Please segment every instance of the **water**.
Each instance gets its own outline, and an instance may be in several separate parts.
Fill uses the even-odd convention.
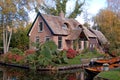
[[[67,71],[60,71],[50,72],[38,71],[23,69],[10,67],[0,66],[0,80],[86,80],[86,74],[85,74],[86,72],[84,70],[80,69],[71,70]]]

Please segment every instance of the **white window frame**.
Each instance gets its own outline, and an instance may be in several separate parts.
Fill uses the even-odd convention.
[[[51,40],[50,36],[46,36],[45,39],[45,41],[50,41]],[[49,38],[49,40],[46,39]]]
[[[41,37],[37,36],[35,38],[35,43],[38,43],[40,42],[40,38]],[[37,41],[38,39],[38,42]]]

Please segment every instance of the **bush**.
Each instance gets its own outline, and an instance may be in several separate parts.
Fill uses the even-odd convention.
[[[67,58],[74,58],[77,54],[78,53],[74,50],[70,48],[70,49],[67,50]]]
[[[4,54],[5,63],[6,62],[12,63],[16,63],[23,64],[24,62],[24,55],[22,54],[24,54],[21,50],[17,48],[15,48],[11,49],[8,53]]]
[[[24,61],[24,57],[25,56],[21,55],[14,54],[10,52],[6,54],[4,54],[4,56],[5,62],[12,63],[18,63],[22,64]]]
[[[26,55],[34,54],[36,51],[33,49],[29,49],[25,51],[25,55],[28,56]]]
[[[52,61],[57,64],[59,64],[66,63],[64,64],[68,63],[68,60],[66,55],[66,51],[64,50],[60,51],[56,51],[56,54],[53,55]]]
[[[14,48],[10,50],[12,54],[21,55],[25,54],[21,51],[21,50],[17,48]]]

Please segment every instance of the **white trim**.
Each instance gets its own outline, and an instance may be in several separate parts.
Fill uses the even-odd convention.
[[[35,44],[38,38],[40,43],[40,37],[39,36],[35,36]]]
[[[48,39],[51,40],[51,37],[49,36],[45,36],[45,41],[46,43],[46,38],[50,38]]]

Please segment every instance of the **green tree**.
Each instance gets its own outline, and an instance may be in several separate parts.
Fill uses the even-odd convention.
[[[71,5],[67,5],[67,1],[68,2],[73,0],[51,0],[54,2],[51,2],[56,4],[53,6],[49,5],[48,2],[45,2],[43,6],[42,7],[43,11],[45,11],[45,13],[50,14],[57,16],[59,15],[62,10],[65,15],[67,14],[66,7],[66,6],[70,6]],[[75,0],[75,5],[74,3],[75,7],[74,6],[73,11],[67,13],[71,13],[68,15],[68,18],[76,18],[76,17],[79,13],[80,15],[82,11],[82,7],[85,3],[85,0],[83,0],[83,2],[80,0]]]
[[[9,45],[13,48],[17,48],[16,47],[22,50],[23,51],[27,49],[28,49],[29,43],[29,37],[27,35],[29,29],[31,25],[32,24],[29,24],[25,27],[19,27],[14,30],[13,33],[11,40],[11,44]]]

